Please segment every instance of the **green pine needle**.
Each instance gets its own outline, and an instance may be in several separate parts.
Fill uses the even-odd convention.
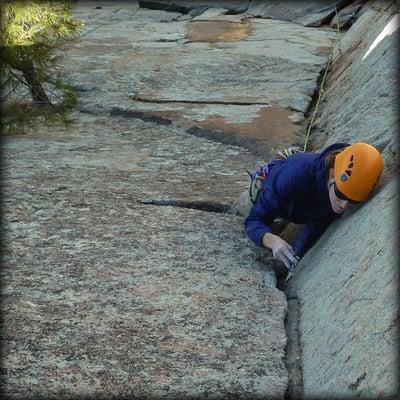
[[[20,1],[6,0],[1,2],[0,8],[2,23],[0,29],[0,59],[2,98],[2,111],[3,123],[6,133],[18,132],[25,127],[33,127],[40,121],[53,123],[59,121],[69,124],[70,120],[68,116],[77,104],[78,97],[76,92],[69,86],[65,85],[60,77],[51,76],[50,69],[55,67],[60,62],[61,58],[56,52],[68,41],[79,38],[83,22],[75,18],[72,13],[72,1],[36,1],[30,0]],[[38,107],[38,99],[33,95],[38,93],[38,88],[42,89],[51,100],[51,104],[44,107]],[[26,78],[30,75],[36,78],[36,88]],[[16,98],[16,93],[25,93],[23,100]],[[54,87],[54,92],[48,93],[50,87]]]

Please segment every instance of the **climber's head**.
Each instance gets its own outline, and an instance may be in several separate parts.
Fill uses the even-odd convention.
[[[371,192],[377,184],[383,170],[383,160],[381,155],[375,147],[365,143],[356,143],[337,153],[334,158],[333,168],[330,168],[328,186],[331,205],[334,212],[340,214],[352,203],[362,202],[367,200]]]

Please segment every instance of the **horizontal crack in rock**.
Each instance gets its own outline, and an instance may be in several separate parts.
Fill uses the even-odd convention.
[[[167,206],[171,206],[184,208],[195,209],[208,212],[212,212],[226,214],[235,214],[230,205],[212,202],[202,201],[195,201],[173,200],[137,200],[138,203],[148,205]]]
[[[199,15],[210,7],[210,3],[204,0],[204,4],[190,4],[190,2],[175,1],[155,1],[139,0],[138,3],[140,8],[145,8],[155,10],[159,10],[171,12],[178,12],[182,14],[192,14],[192,16]],[[243,13],[247,11],[249,5],[248,3],[242,4],[239,2],[233,2],[233,4],[227,3],[222,5],[228,10],[228,15],[235,15]]]
[[[180,99],[182,100],[172,99],[157,99],[149,98],[138,96],[131,96],[131,99],[135,101],[147,103],[163,104],[166,103],[175,103],[196,104],[219,105],[270,105],[270,103],[261,102],[247,101],[220,101],[192,100],[188,100]]]
[[[113,107],[108,115],[113,116],[117,116],[127,118],[133,118],[140,119],[147,122],[153,122],[162,125],[171,125],[172,121],[170,119],[152,114],[140,111],[123,109],[118,107]]]

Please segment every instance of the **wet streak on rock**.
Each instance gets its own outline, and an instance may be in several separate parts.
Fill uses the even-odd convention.
[[[199,124],[206,129],[218,129],[230,134],[235,134],[239,136],[247,137],[266,142],[273,147],[274,142],[281,141],[292,143],[296,141],[297,137],[300,133],[300,129],[289,117],[293,113],[286,109],[278,106],[262,107],[255,118],[251,122],[237,124],[227,122],[225,118],[221,117],[209,118]]]
[[[258,154],[266,158],[272,156],[275,152],[275,150],[287,145],[300,145],[300,126],[296,125],[289,117],[292,113],[284,108],[276,106],[266,107],[261,109],[258,116],[250,122],[246,123],[228,123],[224,117],[209,118],[186,130],[187,133],[200,137],[204,137],[224,143],[236,145],[244,147],[256,154]]]
[[[247,20],[243,22],[215,21],[195,21],[188,24],[187,27],[186,39],[190,42],[206,42],[210,43],[223,42],[238,41],[244,39],[250,34],[251,28],[251,23]]]

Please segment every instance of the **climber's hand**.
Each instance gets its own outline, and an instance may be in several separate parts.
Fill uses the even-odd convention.
[[[296,266],[299,258],[295,256],[295,252],[293,248],[284,240],[278,236],[270,233],[266,233],[262,239],[263,246],[271,249],[273,257],[278,260],[282,261],[283,263],[289,271]]]

